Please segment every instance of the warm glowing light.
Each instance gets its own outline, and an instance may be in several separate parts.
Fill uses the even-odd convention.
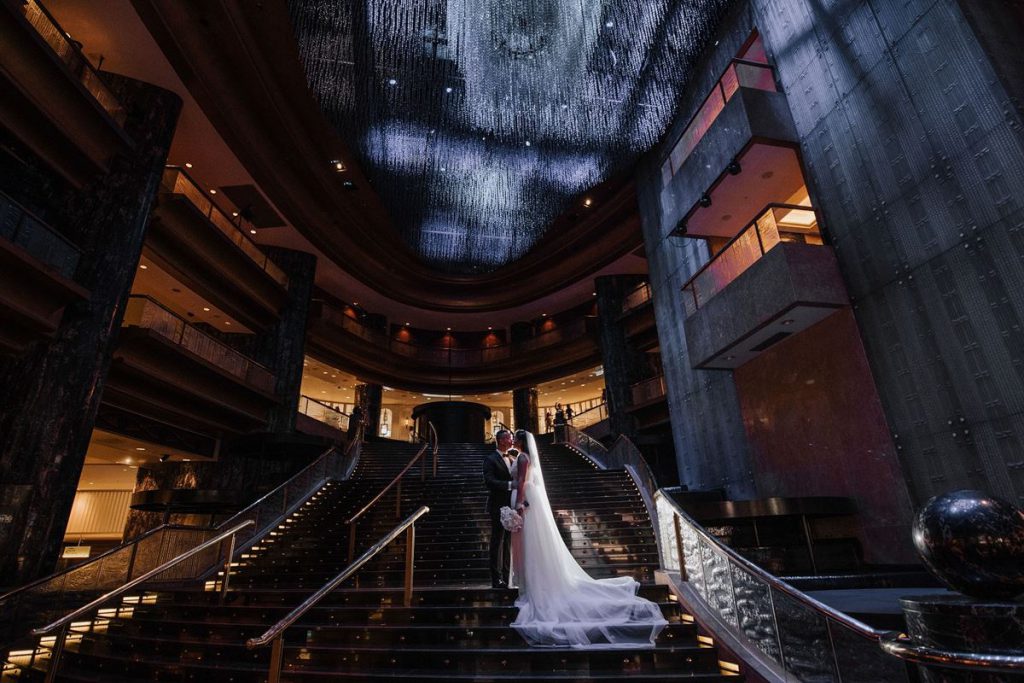
[[[211,309],[208,307],[203,307],[203,311],[205,312],[209,312]]]
[[[583,204],[586,207],[590,207],[592,204],[592,199],[588,197],[584,199]]]
[[[211,195],[213,195],[217,194],[217,191],[214,189],[210,189],[209,191]]]
[[[139,268],[143,270],[147,270],[148,268],[148,266],[144,264],[140,264]]]
[[[193,166],[194,165],[190,162],[186,162],[185,165],[186,168],[191,169]]]

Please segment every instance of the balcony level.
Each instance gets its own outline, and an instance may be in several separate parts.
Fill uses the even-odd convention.
[[[667,399],[667,390],[663,374],[654,376],[631,385],[631,403],[628,409],[635,421],[638,430],[644,430],[668,424],[670,420]]]
[[[103,403],[147,418],[203,434],[217,437],[258,430],[266,425],[268,409],[277,402],[274,393],[275,378],[266,368],[199,329],[148,297],[133,295],[129,301],[103,398]]]
[[[90,293],[72,280],[79,258],[79,250],[45,223],[4,194],[0,192],[0,354],[17,354],[23,352],[32,344],[51,338],[58,328],[66,306],[73,302],[87,299]]]
[[[121,126],[124,116],[122,106],[81,51],[37,0],[0,2],[0,110],[0,123],[75,187],[81,187],[98,174],[106,171],[112,158],[132,145]]]
[[[845,287],[832,249],[822,242],[813,210],[805,206],[771,205],[715,255],[682,289],[687,316],[684,325],[690,363],[696,369],[734,369],[749,361],[779,341],[807,329],[848,303]]]
[[[553,330],[521,342],[476,348],[456,348],[409,344],[367,327],[327,304],[322,304],[311,319],[306,348],[311,356],[358,376],[363,380],[415,390],[464,393],[505,390],[509,387],[537,384],[593,367],[602,362],[594,319],[582,316]]]
[[[164,173],[157,205],[154,209],[145,244],[145,254],[182,284],[253,330],[265,329],[274,323],[287,297],[287,276],[244,232],[245,223],[239,219],[234,219],[208,198],[206,194],[184,170],[176,167],[168,167]]]
[[[635,348],[646,351],[658,345],[658,337],[653,302],[653,294],[649,283],[644,282],[626,295],[623,300],[622,313],[617,317],[619,321]]]
[[[661,202],[666,224],[678,224],[677,233],[694,234],[686,228],[694,213],[707,206],[707,197],[719,184],[742,171],[749,178],[756,168],[758,177],[787,162],[799,140],[785,95],[777,90],[771,65],[736,58],[730,64],[672,148],[661,168]]]

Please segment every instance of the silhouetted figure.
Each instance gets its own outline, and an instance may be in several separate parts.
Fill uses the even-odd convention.
[[[575,413],[571,406],[566,406],[565,414],[567,421],[571,423],[574,417]]]
[[[351,443],[357,437],[360,424],[363,422],[364,416],[363,410],[359,404],[356,404],[351,412],[347,436],[349,443]]]

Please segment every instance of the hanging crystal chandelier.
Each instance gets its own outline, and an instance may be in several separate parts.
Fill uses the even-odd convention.
[[[630,168],[658,139],[674,115],[681,90],[701,49],[730,0],[290,0],[293,24],[309,82],[329,120],[353,146],[401,234],[426,262],[448,272],[481,272],[521,258],[571,202],[598,183]]]

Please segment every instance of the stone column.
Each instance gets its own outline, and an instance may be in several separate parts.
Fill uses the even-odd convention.
[[[365,434],[367,438],[375,438],[379,432],[382,401],[382,384],[363,383],[355,386],[355,402],[363,408],[366,423]]]
[[[275,433],[294,433],[300,395],[307,324],[316,268],[316,255],[277,247],[260,247],[288,276],[288,298],[278,320],[272,327],[256,336],[252,342],[253,358],[268,368],[275,375],[275,392],[280,401],[269,413],[268,431]]]
[[[627,410],[631,403],[631,385],[643,379],[647,363],[643,353],[635,349],[628,338],[624,327],[620,322],[624,297],[646,278],[640,275],[615,275],[595,278],[597,298],[599,329],[599,337],[603,363],[609,426],[612,434],[623,434],[635,440],[636,436],[632,417]]]
[[[133,279],[138,265],[151,208],[155,198],[181,106],[179,96],[154,86],[111,74],[108,80],[127,110],[125,130],[134,143],[132,151],[113,160],[109,171],[78,191],[49,180],[50,171],[30,160],[19,172],[38,178],[48,197],[35,190],[34,202],[50,207],[49,216],[82,251],[74,280],[91,292],[88,300],[68,306],[53,341],[38,345],[21,357],[0,360],[0,485],[0,585],[14,586],[52,572],[58,556]]]
[[[539,433],[538,416],[538,392],[535,386],[514,389],[512,393],[514,423],[517,429],[527,429],[535,434]]]

